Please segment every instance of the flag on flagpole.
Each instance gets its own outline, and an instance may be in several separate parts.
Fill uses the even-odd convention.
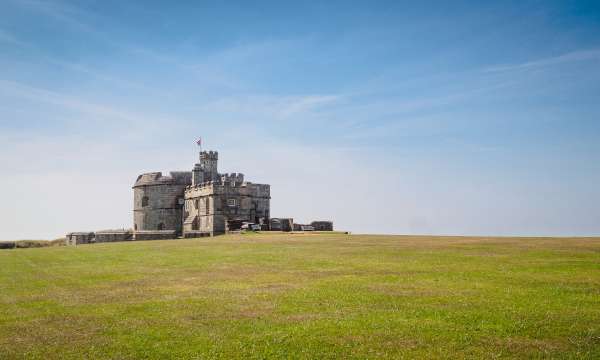
[[[197,143],[198,146],[201,146],[202,142],[202,140],[203,139],[199,138],[196,143]]]

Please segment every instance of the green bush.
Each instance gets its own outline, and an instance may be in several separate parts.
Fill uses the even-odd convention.
[[[59,239],[51,240],[50,241],[46,240],[26,240],[10,241],[0,242],[0,249],[28,248],[36,248],[58,246],[65,246],[67,241],[63,238]]]

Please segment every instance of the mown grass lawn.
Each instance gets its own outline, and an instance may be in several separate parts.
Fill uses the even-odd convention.
[[[272,234],[260,234],[171,241],[130,242],[53,248],[0,250],[0,358],[78,359],[257,358],[591,358],[600,359],[600,238],[495,238]]]

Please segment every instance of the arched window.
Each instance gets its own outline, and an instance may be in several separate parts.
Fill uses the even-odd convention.
[[[145,197],[142,197],[142,202],[141,206],[144,207],[148,206],[149,198],[147,196],[143,196]]]
[[[163,223],[159,223],[157,227],[157,230],[163,230],[164,226],[164,225]]]

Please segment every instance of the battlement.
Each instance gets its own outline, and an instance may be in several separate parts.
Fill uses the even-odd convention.
[[[224,188],[225,184],[222,182],[222,178],[220,178],[215,181],[205,181],[201,183],[189,185],[190,186],[186,186],[186,190],[191,190],[189,189],[204,191],[208,190],[211,191]]]
[[[226,184],[224,183],[229,183],[232,185],[241,185],[244,181],[244,174],[240,173],[231,173],[229,174],[221,174],[221,183]]]
[[[201,183],[192,185],[186,187],[186,189],[200,189],[211,188],[216,185],[218,185],[221,183],[210,181],[206,181]]]
[[[200,152],[200,160],[218,160],[218,152],[216,151],[204,151]]]
[[[249,182],[240,182],[236,183],[232,182],[210,181],[185,187],[185,198],[191,198],[201,196],[225,194],[238,194],[244,196],[251,196],[259,198],[270,198],[270,185],[266,184],[257,184]],[[231,175],[223,175],[228,177],[231,179],[242,180],[239,176],[242,174],[237,174],[238,176],[232,178]]]

